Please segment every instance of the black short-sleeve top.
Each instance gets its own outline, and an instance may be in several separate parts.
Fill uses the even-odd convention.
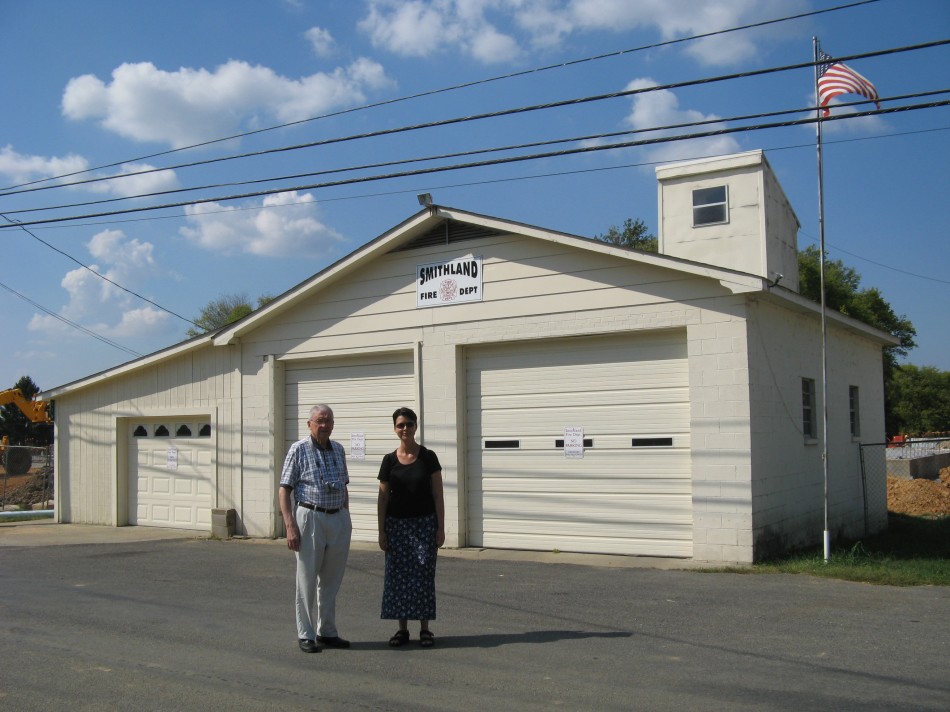
[[[378,479],[389,484],[389,497],[386,515],[396,518],[423,517],[435,512],[435,505],[432,488],[432,474],[442,469],[436,453],[420,445],[420,451],[415,461],[408,465],[400,463],[394,451],[385,455],[381,464]]]

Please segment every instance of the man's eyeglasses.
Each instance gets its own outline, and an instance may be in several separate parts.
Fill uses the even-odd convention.
[[[405,422],[395,423],[395,428],[400,430],[408,428],[413,428],[416,426],[416,422],[410,421]]]
[[[307,422],[320,425],[326,425],[334,423],[333,419],[319,418],[321,419],[313,419]]]

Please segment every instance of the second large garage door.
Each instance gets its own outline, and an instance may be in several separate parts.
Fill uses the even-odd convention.
[[[324,403],[333,408],[335,423],[332,439],[339,441],[347,451],[347,466],[350,477],[350,506],[354,529],[353,538],[358,541],[376,541],[378,537],[376,508],[378,485],[377,477],[382,456],[396,447],[398,442],[393,433],[391,414],[397,407],[406,406],[416,408],[412,352],[401,353],[328,361],[289,363],[286,368],[285,423],[286,442],[284,452],[294,441],[308,435],[306,423],[311,406]],[[350,443],[353,432],[365,436],[365,460],[353,460]]]
[[[674,330],[643,335],[530,342],[474,349],[467,354],[467,485],[469,546],[678,557],[692,556],[692,524],[688,373],[685,332]],[[581,458],[565,458],[564,441],[566,427],[582,428],[584,444]]]

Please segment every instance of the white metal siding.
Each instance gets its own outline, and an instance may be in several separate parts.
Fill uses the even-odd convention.
[[[213,443],[211,437],[176,437],[174,433],[182,421],[149,421],[136,424],[147,429],[148,437],[132,437],[129,449],[129,524],[211,531],[211,510],[214,506],[214,490]],[[163,423],[173,435],[167,437],[155,437],[155,427]],[[169,450],[177,454],[177,468],[169,467]],[[197,436],[202,423],[187,422],[193,435]]]
[[[378,485],[377,477],[382,456],[399,445],[392,429],[392,412],[403,405],[416,409],[412,358],[411,352],[382,356],[363,357],[329,362],[289,362],[286,368],[285,432],[287,438],[285,449],[308,433],[306,422],[311,407],[318,404],[327,404],[333,409],[335,424],[332,439],[339,441],[347,452],[347,466],[350,478],[349,492],[354,541],[376,541],[378,537],[376,508]],[[353,460],[350,451],[351,433],[364,433],[366,440],[366,456],[364,461]]]
[[[685,333],[679,329],[645,335],[542,341],[470,350],[467,357],[468,539],[470,546],[686,557],[692,556],[692,522],[688,374]],[[593,441],[582,459],[568,459],[554,441],[564,438],[565,426],[582,426],[585,438]],[[671,437],[672,447],[632,447],[632,438]],[[517,449],[485,447],[488,441],[518,440]]]

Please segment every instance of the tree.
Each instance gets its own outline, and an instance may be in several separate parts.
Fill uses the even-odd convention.
[[[200,315],[195,319],[196,327],[188,329],[186,333],[191,338],[218,329],[234,322],[250,314],[254,309],[245,293],[225,294],[207,304],[201,311]],[[257,308],[261,308],[274,299],[270,295],[263,295],[257,299]]]
[[[53,427],[51,423],[32,423],[22,412],[17,405],[11,403],[0,407],[0,437],[7,435],[11,444],[18,445],[45,446],[53,443]],[[31,399],[41,390],[29,376],[22,376],[13,387],[19,390],[26,398]]]
[[[904,434],[921,436],[930,433],[950,431],[950,372],[928,366],[920,367],[908,364],[896,368],[887,387],[887,399],[892,405],[887,414],[886,430],[889,435]]]
[[[839,260],[825,260],[825,296],[826,306],[895,336],[899,341],[898,345],[886,348],[884,354],[885,382],[889,381],[893,370],[897,365],[897,357],[906,357],[910,349],[915,347],[916,329],[906,316],[898,316],[876,288],[860,289],[861,277],[854,269],[846,266]],[[798,253],[800,294],[817,302],[821,302],[820,271],[820,253],[817,246],[810,246]]]
[[[648,252],[658,252],[658,239],[653,235],[648,233],[648,228],[642,220],[629,218],[624,221],[622,229],[612,225],[605,233],[595,238],[618,246],[636,249]]]
[[[893,335],[899,340],[899,344],[884,349],[885,430],[889,436],[905,432],[908,415],[918,407],[915,401],[914,389],[905,385],[909,379],[902,375],[907,367],[898,366],[897,357],[906,357],[910,349],[915,347],[916,329],[906,316],[898,316],[876,288],[860,289],[861,276],[854,269],[846,266],[839,260],[825,260],[825,296],[826,306]],[[798,254],[801,294],[817,302],[821,302],[820,271],[820,252],[818,246],[810,246]],[[894,384],[897,377],[901,377],[901,384]]]

